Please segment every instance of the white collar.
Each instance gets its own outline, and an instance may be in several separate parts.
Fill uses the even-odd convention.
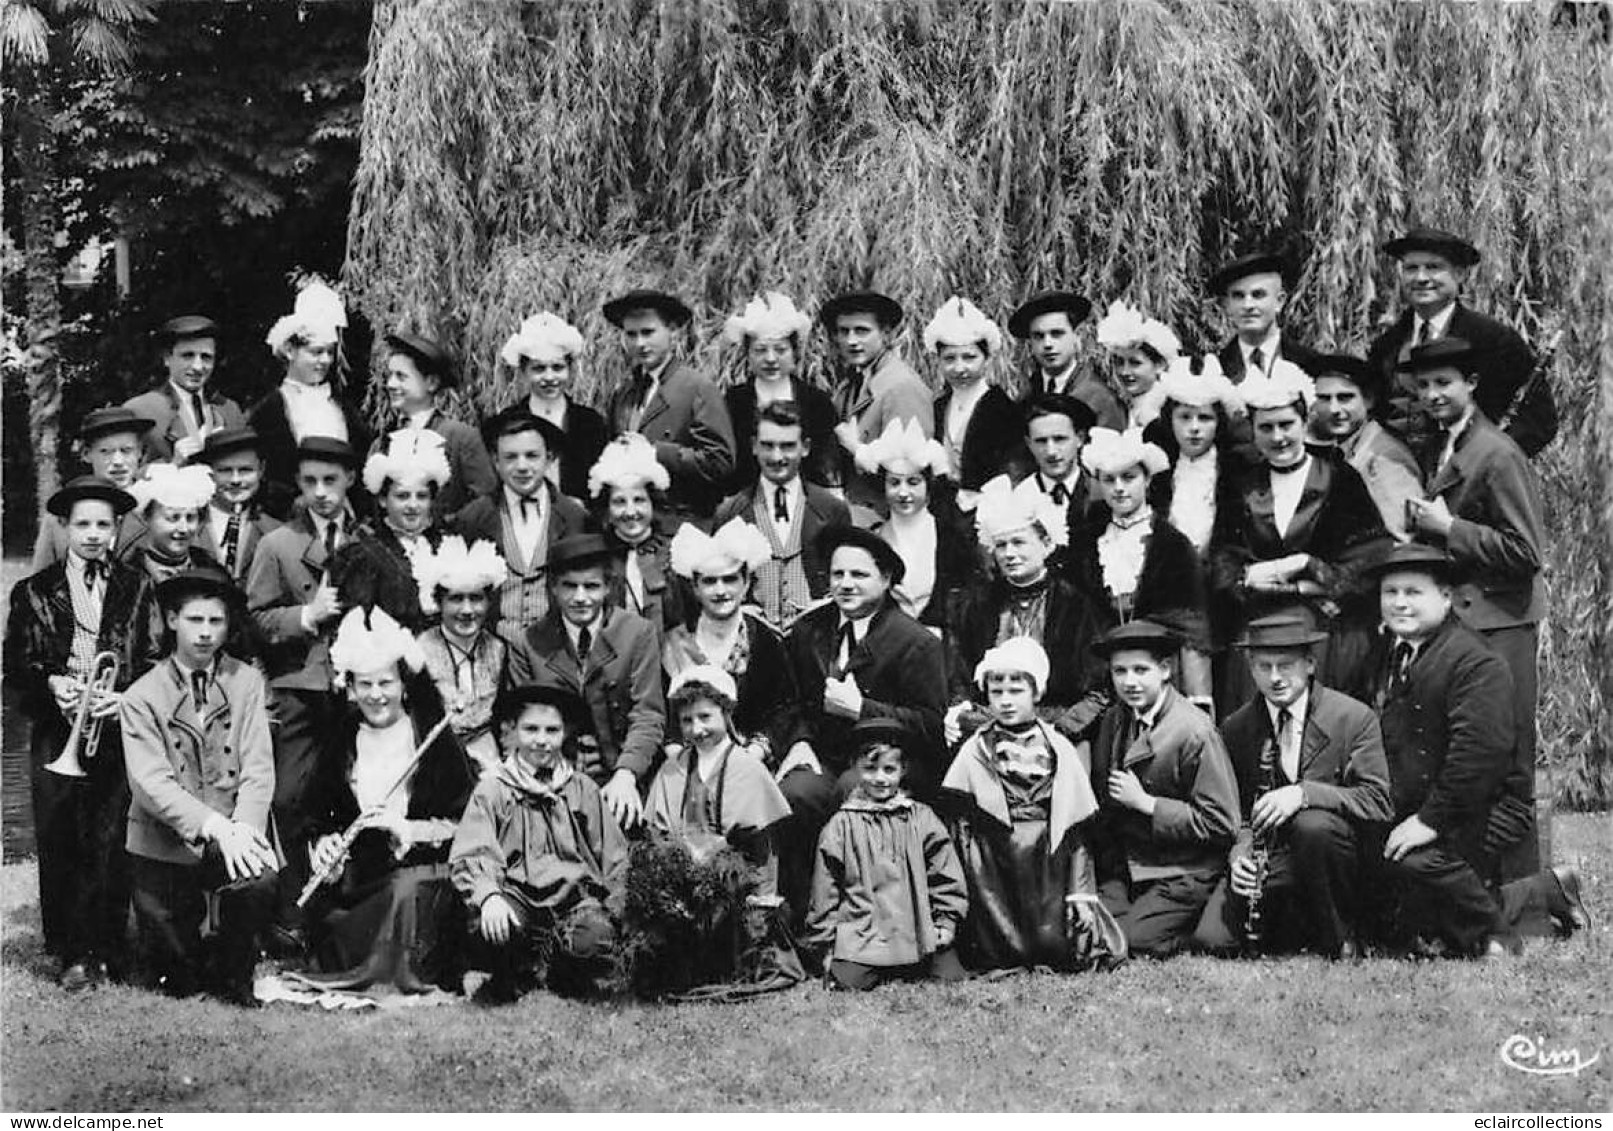
[[[179,386],[176,382],[169,380],[168,385],[181,404],[187,404],[192,396],[199,398],[205,405],[206,399],[206,385],[194,393]]]
[[[864,640],[873,619],[873,612],[868,615],[855,619],[848,619],[843,613],[839,617],[836,628],[837,638],[848,623],[852,626],[853,639],[860,643]]]
[[[1151,707],[1140,715],[1134,714],[1144,729],[1151,730],[1156,724],[1166,704],[1168,688],[1162,690],[1160,696]]]
[[[1419,329],[1425,324],[1428,328],[1427,339],[1434,340],[1445,337],[1457,303],[1453,300],[1431,317],[1425,319],[1421,314],[1414,311],[1413,342],[1417,337]]]
[[[1063,369],[1056,373],[1050,374],[1044,371],[1042,375],[1045,386],[1050,389],[1061,389],[1074,382],[1079,358],[1072,358],[1069,364]]]
[[[502,486],[506,504],[505,508],[512,517],[519,517],[524,514],[524,509],[521,505],[523,501],[531,501],[537,508],[540,517],[543,513],[546,501],[546,480],[540,482],[537,490],[530,496],[521,496],[514,491],[506,484]]]
[[[967,415],[983,396],[989,387],[989,383],[983,373],[982,376],[965,388],[961,390],[953,386],[948,386],[951,397],[949,408],[954,415]]]
[[[1247,368],[1250,356],[1257,348],[1261,351],[1264,362],[1268,368],[1272,361],[1280,352],[1280,328],[1275,322],[1260,343],[1249,344],[1240,337],[1237,342]]]
[[[282,380],[280,388],[291,397],[313,397],[319,399],[331,400],[331,386],[328,379],[316,385],[310,385],[288,376]]]
[[[1274,735],[1277,731],[1278,713],[1282,710],[1286,710],[1297,727],[1302,725],[1308,714],[1308,706],[1311,688],[1307,687],[1294,702],[1285,708],[1276,707],[1268,700],[1263,700]]]
[[[583,626],[576,625],[562,614],[560,618],[571,644],[575,650],[579,640],[580,633],[585,627],[591,634],[591,642],[597,639],[600,634],[600,630],[604,627],[605,613],[603,608],[591,623]]]
[[[1053,486],[1063,485],[1072,499],[1081,483],[1081,471],[1077,468],[1071,471],[1064,479],[1056,481],[1050,479],[1043,473],[1038,470],[1035,474],[1037,485],[1044,494],[1051,495]]]
[[[795,510],[794,504],[800,500],[804,494],[804,489],[802,479],[798,474],[785,483],[779,484],[765,478],[759,478],[758,483],[763,489],[763,494],[766,502],[771,505],[776,497],[777,489],[782,486],[787,492],[786,497],[791,505],[790,510],[793,517]]]
[[[1459,420],[1449,426],[1445,430],[1452,444],[1467,430],[1476,415],[1477,409],[1476,404],[1470,403],[1467,409]]]
[[[406,414],[403,424],[405,427],[423,431],[427,429],[432,418],[436,413],[436,406],[431,406],[426,409],[418,412]]]

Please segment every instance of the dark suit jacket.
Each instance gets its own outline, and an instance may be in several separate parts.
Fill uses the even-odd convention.
[[[684,622],[696,602],[688,582],[672,572],[670,561],[670,536],[658,517],[646,544],[640,547],[628,547],[607,525],[603,535],[612,553],[613,568],[609,580],[609,600],[615,607],[633,610],[626,582],[626,564],[629,552],[637,554],[644,592],[644,606],[638,613],[662,631]]]
[[[547,565],[528,572],[526,562],[521,561],[520,550],[506,534],[505,517],[507,505],[506,494],[501,485],[496,491],[475,499],[447,522],[447,531],[461,535],[469,545],[478,540],[487,540],[497,547],[510,571],[506,586],[529,584],[546,584]],[[546,539],[551,546],[560,539],[585,532],[590,526],[589,514],[578,499],[549,490],[550,509]]]
[[[801,528],[800,551],[809,589],[813,598],[820,598],[828,592],[828,564],[816,550],[817,535],[828,525],[851,525],[850,511],[845,502],[824,488],[803,480],[803,504],[806,509]],[[755,482],[746,489],[724,500],[718,507],[713,520],[713,529],[719,528],[735,517],[757,525],[754,512],[756,492],[762,484]],[[776,560],[788,560],[779,554],[775,554]]]
[[[1517,445],[1481,414],[1476,414],[1456,442],[1454,453],[1443,469],[1435,470],[1444,444],[1444,433],[1435,433],[1421,457],[1429,498],[1443,498],[1456,520],[1444,545],[1452,557],[1469,574],[1456,590],[1456,607],[1466,624],[1480,631],[1536,623],[1545,617],[1545,598],[1539,581],[1545,536],[1541,504],[1532,468]]]
[[[1313,682],[1300,745],[1299,783],[1306,807],[1339,814],[1356,824],[1386,822],[1391,816],[1389,774],[1378,717],[1369,706],[1334,690]],[[1258,695],[1223,720],[1221,732],[1236,775],[1244,825],[1239,837],[1239,848],[1247,846],[1251,835],[1248,823],[1252,805],[1261,794],[1259,768],[1262,749],[1268,741],[1275,742],[1269,710],[1264,699]],[[1278,762],[1277,784],[1289,784]]]
[[[1278,357],[1305,368],[1320,356],[1318,351],[1302,344],[1293,338],[1286,327],[1279,328]],[[1225,341],[1217,352],[1217,357],[1226,376],[1235,384],[1241,384],[1246,374],[1243,353],[1239,347],[1237,337]]]
[[[1492,421],[1500,422],[1535,367],[1535,358],[1528,344],[1507,325],[1475,311],[1458,301],[1447,324],[1446,335],[1468,341],[1477,350],[1479,383],[1474,397],[1481,411]],[[1400,392],[1395,370],[1401,351],[1413,333],[1415,314],[1408,307],[1394,324],[1373,342],[1367,358],[1385,390],[1397,390],[1395,395],[1403,402],[1398,411],[1418,421],[1417,426],[1405,426],[1408,435],[1427,433],[1432,427],[1414,404],[1416,396]],[[1559,417],[1548,379],[1537,381],[1524,398],[1507,432],[1530,459],[1552,441],[1558,429]],[[1393,422],[1397,410],[1386,402],[1377,405],[1377,415]]]
[[[143,438],[146,462],[172,460],[175,443],[188,435],[177,396],[171,383],[165,380],[158,385],[127,400],[122,406],[155,423]],[[245,415],[236,402],[219,394],[209,383],[203,390],[203,411],[209,426],[215,429],[235,428],[245,424]]]
[[[1514,760],[1515,733],[1513,681],[1505,663],[1474,631],[1452,616],[1431,636],[1411,664],[1405,682],[1391,692],[1388,675],[1391,640],[1381,637],[1370,668],[1373,682],[1368,691],[1378,710],[1390,774],[1394,820],[1398,822],[1414,814],[1439,833],[1441,841],[1471,862],[1479,862],[1486,820]]]
[[[822,486],[839,486],[843,481],[842,449],[834,433],[839,416],[828,393],[800,379],[792,381],[795,401],[802,419],[803,434],[810,444],[810,450],[802,463],[801,475],[805,482]],[[757,429],[755,388],[753,382],[747,381],[726,390],[724,398],[734,430],[736,455],[734,471],[728,478],[727,489],[730,494],[740,491],[757,480],[760,473],[753,449]]]
[[[269,514],[254,504],[243,515],[243,520],[239,535],[240,542],[237,552],[237,580],[244,584],[257,549],[264,537],[282,525],[281,520]],[[223,566],[223,557],[219,544],[225,531],[219,531],[216,538],[210,522],[211,510],[203,508],[203,523],[197,535],[196,545],[208,552]]]
[[[861,718],[892,718],[911,734],[913,746],[909,769],[910,784],[921,794],[934,789],[944,771],[942,718],[946,707],[946,674],[942,644],[932,633],[889,603],[873,616],[866,634],[850,656],[847,673],[855,677],[864,697]],[[831,603],[813,609],[799,617],[785,638],[785,648],[799,698],[792,724],[785,729],[784,754],[796,742],[810,743],[825,771],[832,776],[842,772],[850,765],[849,733],[855,722],[823,710],[823,688],[838,655],[839,608]]]
[[[304,631],[301,620],[302,609],[312,599],[329,564],[324,542],[316,537],[312,522],[304,511],[268,535],[259,544],[246,580],[247,603],[264,643],[266,667],[273,688],[292,688],[305,691],[330,692],[332,675],[328,648],[340,619],[333,617],[311,634]]]
[[[559,490],[563,494],[579,500],[588,499],[588,475],[609,441],[611,431],[604,417],[597,411],[568,398],[564,416],[565,448],[550,455],[559,461]],[[530,411],[530,398],[522,398],[508,406],[503,411],[523,410]],[[485,493],[490,494],[496,489],[496,484]]]
[[[1011,478],[1018,478],[1035,467],[1024,445],[1022,413],[1020,409],[1001,388],[992,385],[982,394],[965,426],[959,488],[977,491],[984,483],[998,474],[1009,474]],[[947,416],[954,394],[949,385],[934,401],[934,436],[945,443]]]
[[[1148,619],[1174,629],[1196,648],[1208,649],[1207,586],[1198,554],[1188,539],[1157,512],[1150,519],[1151,532],[1128,619]],[[1099,635],[1121,623],[1121,611],[1105,585],[1097,544],[1111,520],[1109,505],[1098,501],[1088,511],[1082,525],[1072,537],[1065,569],[1093,608]]]
[[[291,429],[283,395],[277,385],[247,412],[246,425],[258,433],[264,464],[265,489],[261,495],[262,505],[278,518],[289,517],[291,504],[298,496],[296,484],[296,440]],[[356,453],[366,453],[371,446],[372,433],[359,410],[339,393],[333,393],[334,398],[340,406],[348,432],[348,442]],[[356,483],[351,493],[355,497],[365,494],[361,483]]]
[[[657,459],[670,472],[671,484],[666,496],[669,509],[684,515],[709,516],[722,496],[722,485],[733,470],[735,459],[735,439],[727,408],[711,380],[685,362],[675,361],[663,371],[657,391],[643,411],[637,430],[654,445]],[[631,415],[639,394],[631,380],[613,391],[604,416],[615,435],[631,430]]]
[[[1189,703],[1169,685],[1164,691],[1165,702],[1151,729],[1129,743],[1132,711],[1119,703],[1104,713],[1091,749],[1093,793],[1100,799],[1099,856],[1106,862],[1104,870],[1113,876],[1117,853],[1123,853],[1132,882],[1222,868],[1238,827],[1238,790],[1233,770],[1220,736],[1208,714]],[[1108,793],[1110,771],[1123,769],[1135,773],[1145,790],[1157,799],[1152,818],[1116,804]]]
[[[532,685],[561,688],[581,697],[589,709],[594,735],[599,742],[603,768],[599,779],[606,782],[617,768],[628,768],[643,785],[660,753],[666,722],[658,633],[649,622],[627,611],[607,606],[604,624],[593,641],[584,671],[580,670],[558,611],[553,608],[543,619],[510,640],[508,677],[512,686]]]
[[[1360,579],[1360,569],[1387,549],[1390,539],[1364,482],[1336,450],[1311,449],[1312,461],[1292,526],[1279,534],[1274,519],[1270,469],[1264,464],[1252,467],[1239,478],[1234,505],[1218,510],[1211,552],[1211,586],[1246,617],[1273,603],[1263,595],[1247,593],[1240,587],[1244,569],[1249,563],[1274,560],[1295,552],[1309,553],[1315,561],[1308,576],[1322,587],[1322,596],[1338,604],[1346,617],[1376,622],[1376,597]]]
[[[1091,408],[1096,417],[1096,425],[1122,431],[1126,421],[1126,409],[1118,397],[1102,376],[1078,362],[1073,382],[1065,393]],[[1051,386],[1045,375],[1038,370],[1033,370],[1027,386],[1028,391],[1045,393],[1051,391]]]

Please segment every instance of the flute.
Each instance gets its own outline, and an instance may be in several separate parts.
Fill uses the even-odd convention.
[[[450,724],[452,716],[446,713],[419,743],[409,762],[396,780],[370,810],[360,814],[341,834],[337,854],[323,867],[315,870],[300,893],[296,902],[298,908],[304,907],[318,889],[332,878],[344,862],[355,840],[364,827],[363,823],[368,813],[385,804],[412,774],[429,748]]]

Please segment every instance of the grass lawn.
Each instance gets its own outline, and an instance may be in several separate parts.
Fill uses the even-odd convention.
[[[1608,1110],[1613,1094],[1612,842],[1603,815],[1560,818],[1555,828],[1557,857],[1579,863],[1596,926],[1567,943],[1533,943],[1527,956],[1509,963],[1372,961],[1347,967],[1314,960],[1135,962],[1108,976],[1025,975],[953,987],[896,985],[862,997],[829,993],[816,985],[737,1006],[583,1006],[540,995],[496,1011],[464,1004],[432,1009],[330,1015],[280,1004],[252,1014],[204,1001],[174,1002],[119,986],[68,999],[48,979],[39,950],[33,869],[26,863],[0,871],[0,994],[4,1031],[0,1108],[15,1111],[159,1110],[1042,1109],[1421,1109],[1502,1111]],[[1602,1058],[1577,1076],[1530,1077],[1502,1064],[1498,1049],[1515,1032]]]

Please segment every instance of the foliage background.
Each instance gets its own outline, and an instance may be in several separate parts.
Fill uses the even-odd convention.
[[[873,284],[900,299],[910,313],[901,347],[912,357],[927,313],[956,291],[1003,317],[1028,293],[1065,284],[1104,302],[1122,296],[1171,323],[1192,347],[1208,349],[1224,335],[1201,281],[1216,262],[1256,242],[1287,245],[1305,264],[1287,318],[1302,340],[1360,352],[1394,311],[1392,266],[1377,246],[1408,222],[1464,230],[1484,251],[1467,296],[1537,340],[1552,326],[1566,330],[1553,380],[1565,423],[1561,438],[1539,462],[1551,533],[1543,747],[1563,769],[1562,796],[1577,806],[1609,801],[1606,640],[1609,626],[1607,448],[1613,409],[1606,386],[1609,126],[1605,11],[1551,3],[1254,3],[1229,0],[991,0],[603,0],[517,5],[389,0],[376,6],[345,277],[355,301],[374,323],[410,323],[443,336],[462,352],[473,410],[490,410],[511,398],[510,375],[496,368],[497,347],[527,313],[555,309],[601,347],[580,380],[584,400],[623,376],[598,304],[628,285],[656,284],[692,299],[698,314],[689,347],[705,362],[737,376],[737,360],[720,351],[721,319],[765,286],[813,303],[841,288]],[[999,380],[1019,381],[1005,357]]]

